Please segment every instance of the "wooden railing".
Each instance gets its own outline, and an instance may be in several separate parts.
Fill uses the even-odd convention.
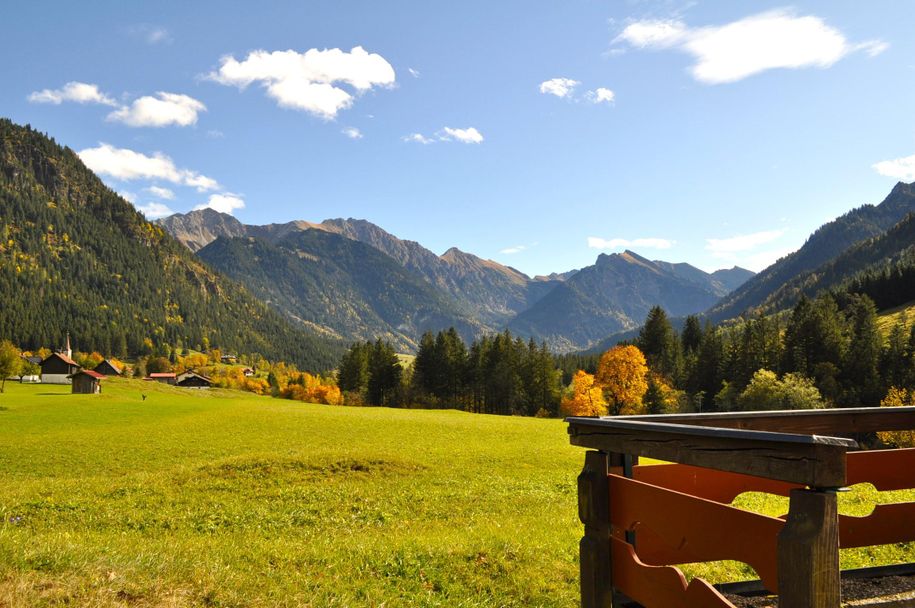
[[[915,449],[861,451],[851,436],[878,431],[915,430],[915,407],[904,407],[588,418],[567,418],[572,445],[590,448],[578,479],[579,515],[585,529],[580,545],[581,602],[582,608],[609,608],[620,593],[647,608],[735,607],[717,588],[697,577],[688,583],[676,564],[736,559],[754,568],[763,587],[778,596],[779,608],[840,608],[839,549],[915,541],[915,503],[878,505],[869,516],[862,518],[838,515],[837,490],[859,483],[871,483],[880,491],[915,488]],[[770,517],[731,506],[736,495],[751,491],[790,497],[787,516]],[[672,464],[639,466],[638,456],[664,460]]]

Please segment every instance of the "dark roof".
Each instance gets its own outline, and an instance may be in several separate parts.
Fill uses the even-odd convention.
[[[107,359],[105,359],[96,366],[96,368],[105,364],[108,366],[118,374],[120,374],[122,370],[117,366]]]
[[[42,358],[39,356],[27,356],[21,355],[22,358],[30,363],[38,365],[42,362]]]
[[[72,378],[79,375],[86,375],[98,380],[105,379],[106,376],[96,372],[92,370],[82,370],[68,376],[68,377]]]
[[[68,365],[78,366],[78,364],[74,361],[65,355],[60,353],[53,353],[41,362],[42,366],[46,362],[54,358],[58,358]]]

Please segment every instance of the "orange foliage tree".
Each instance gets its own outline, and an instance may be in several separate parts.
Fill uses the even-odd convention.
[[[631,345],[614,347],[603,354],[599,362],[595,376],[596,383],[602,388],[608,402],[611,415],[628,415],[644,413],[643,398],[648,388],[647,379],[648,368],[645,357],[639,348]]]
[[[900,448],[906,448],[915,447],[915,432],[908,430],[902,430],[898,431],[885,431],[877,433],[881,441],[887,444]],[[881,407],[895,407],[911,405],[915,404],[915,390],[910,391],[904,388],[898,388],[894,386],[889,389],[887,394],[881,402]]]
[[[607,404],[600,386],[595,386],[595,377],[582,370],[578,370],[573,377],[570,387],[570,393],[561,401],[561,410],[564,415],[571,416],[599,416],[607,414]]]

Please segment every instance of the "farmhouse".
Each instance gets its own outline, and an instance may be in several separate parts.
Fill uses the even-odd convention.
[[[188,370],[177,376],[176,385],[185,388],[210,388],[212,384],[211,379],[195,372]]]
[[[220,357],[222,363],[227,364],[235,364],[238,359],[237,355],[231,354],[225,354]]]
[[[101,394],[101,389],[100,382],[105,376],[93,370],[81,370],[69,376],[72,381],[72,394]]]
[[[95,367],[95,371],[101,374],[108,376],[119,376],[122,374],[122,370],[117,366],[107,359],[105,359]]]
[[[249,377],[253,377],[255,374],[255,370],[249,367],[245,367],[242,371],[244,377],[249,378]]]
[[[53,353],[40,363],[41,371],[41,382],[48,384],[70,384],[70,377],[82,368],[67,355],[62,353]]]
[[[176,385],[176,374],[171,372],[163,372],[159,373],[152,373],[145,379],[155,381],[171,385]]]

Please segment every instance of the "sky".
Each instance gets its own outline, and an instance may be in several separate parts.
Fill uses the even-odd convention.
[[[816,227],[860,205],[880,203],[897,181],[915,182],[915,3],[907,0],[776,2],[628,0],[385,2],[335,0],[306,2],[35,2],[6,4],[0,48],[0,115],[37,128],[73,149],[106,183],[151,218],[210,206],[250,224],[351,217],[369,220],[401,238],[415,240],[439,254],[453,246],[536,275],[592,265],[597,255],[630,249],[648,258],[693,264],[708,271],[738,265],[758,271],[801,245]]]

